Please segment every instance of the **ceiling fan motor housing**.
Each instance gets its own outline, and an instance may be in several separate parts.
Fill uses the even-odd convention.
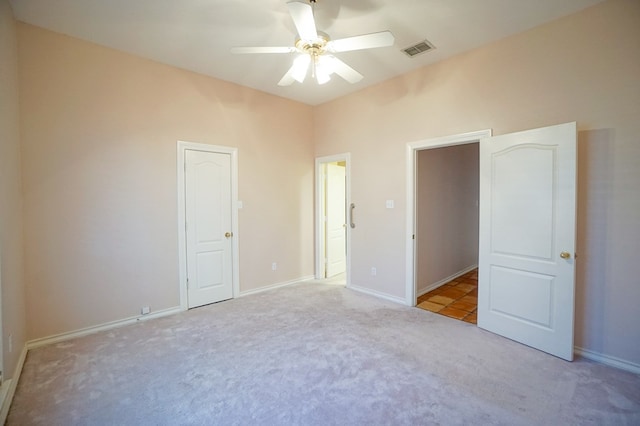
[[[324,54],[327,50],[327,45],[330,40],[329,36],[325,33],[321,32],[318,32],[318,38],[314,40],[303,40],[298,38],[295,43],[296,48],[303,52],[311,55],[316,57]]]

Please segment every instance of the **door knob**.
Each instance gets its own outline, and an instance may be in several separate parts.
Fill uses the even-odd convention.
[[[225,235],[226,238],[229,238],[233,236],[233,233],[231,232],[226,232]]]
[[[570,253],[565,251],[564,251],[560,253],[560,257],[563,259],[570,259],[571,257]]]

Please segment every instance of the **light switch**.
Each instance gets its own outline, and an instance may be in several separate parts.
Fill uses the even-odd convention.
[[[238,209],[242,209],[243,207],[243,202],[239,200],[237,202],[237,207]]]
[[[394,200],[386,200],[386,208],[389,209],[393,209],[394,207]]]

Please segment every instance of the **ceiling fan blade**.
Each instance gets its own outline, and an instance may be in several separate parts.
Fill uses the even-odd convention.
[[[375,33],[351,37],[334,40],[330,41],[327,45],[328,50],[332,52],[341,52],[373,48],[392,46],[395,40],[393,35],[389,30]]]
[[[288,47],[285,46],[281,47],[234,47],[230,49],[231,53],[236,54],[274,53],[293,53],[298,50],[294,47]]]
[[[297,30],[299,37],[303,40],[316,40],[318,37],[312,9],[311,5],[306,3],[295,1],[286,3]]]
[[[331,57],[333,72],[352,84],[356,83],[363,79],[363,75],[358,72],[345,63],[339,59],[335,57]]]
[[[297,81],[301,83],[305,80],[307,72],[311,62],[311,58],[308,54],[304,54],[299,56],[294,60],[293,64],[287,72],[283,77],[278,84],[280,86],[286,86],[291,85],[293,81]]]
[[[278,86],[290,86],[295,80],[293,76],[295,66],[292,66],[282,78],[278,83]]]

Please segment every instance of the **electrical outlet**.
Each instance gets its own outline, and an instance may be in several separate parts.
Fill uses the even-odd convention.
[[[8,352],[11,353],[13,349],[13,337],[11,332],[8,336]]]
[[[277,264],[278,263],[274,262],[272,264],[272,271],[276,271],[277,269]]]
[[[371,274],[372,276],[376,276],[377,274],[377,269],[374,267],[372,267],[371,270]]]
[[[150,313],[150,307],[148,306],[143,306],[141,309],[141,313],[142,315],[146,315]]]

